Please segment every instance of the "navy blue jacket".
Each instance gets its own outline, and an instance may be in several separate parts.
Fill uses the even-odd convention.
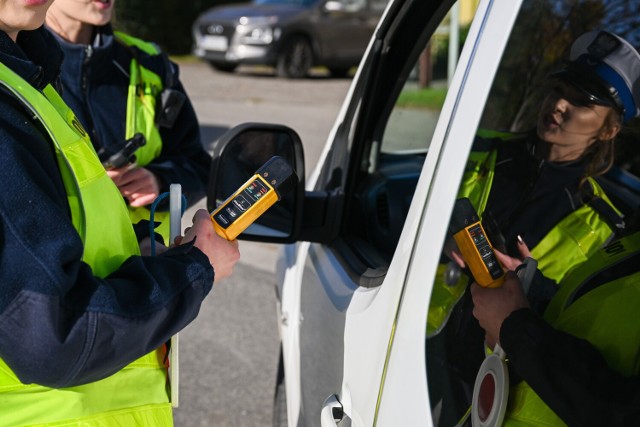
[[[179,246],[157,257],[132,256],[105,280],[95,277],[88,265],[81,261],[83,245],[71,222],[69,207],[50,139],[39,122],[7,90],[0,90],[0,181],[4,187],[0,194],[0,356],[24,383],[36,383],[53,387],[70,386],[94,381],[112,374],[127,364],[161,345],[195,318],[202,302],[213,285],[213,270],[206,256],[192,245]],[[62,55],[56,41],[44,28],[32,31],[21,31],[15,44],[4,32],[0,32],[0,62],[13,70],[39,90],[57,79]]]
[[[61,79],[63,88],[62,93],[64,100],[75,113],[90,135],[97,152],[103,148],[115,154],[125,143],[125,123],[129,81],[129,71],[132,55],[129,49],[114,39],[111,25],[96,28],[96,41],[92,46],[68,43],[52,32],[61,46],[64,54]],[[190,205],[204,197],[211,159],[202,146],[197,118],[191,103],[187,98],[172,128],[159,127],[163,146],[160,156],[144,167],[156,175],[160,182],[160,193],[169,191],[169,184],[179,183]],[[173,81],[172,88],[185,94],[184,89],[179,80],[179,71],[176,64],[165,60],[159,55],[150,56],[136,49],[140,64],[162,77],[165,82]],[[168,73],[172,73],[172,78],[167,78]],[[166,70],[169,63],[172,69]]]

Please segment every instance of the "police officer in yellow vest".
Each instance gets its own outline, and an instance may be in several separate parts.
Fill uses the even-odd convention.
[[[116,1],[56,0],[48,12],[46,24],[62,46],[64,57],[62,72],[63,98],[89,132],[94,146],[105,163],[109,174],[127,200],[134,225],[150,217],[149,207],[159,194],[168,190],[170,184],[179,183],[190,205],[204,196],[210,165],[210,157],[203,147],[200,139],[199,126],[194,110],[179,80],[178,69],[156,45],[112,30],[110,23]],[[136,134],[142,134],[147,142],[135,151],[135,162],[119,166],[109,164],[109,158],[117,156]],[[156,230],[168,242],[168,225],[166,207],[161,205],[154,216],[154,221],[162,223]]]
[[[583,262],[624,228],[624,219],[594,178],[608,171],[613,162],[614,140],[623,123],[636,116],[635,102],[640,101],[640,95],[631,92],[635,70],[640,67],[640,56],[628,42],[608,32],[595,32],[577,39],[572,46],[570,59],[564,68],[550,76],[553,86],[542,103],[534,132],[524,135],[502,134],[490,137],[481,131],[472,151],[459,191],[459,197],[468,197],[482,218],[486,228],[495,228],[503,235],[493,243],[504,242],[503,250],[514,256],[518,255],[518,241],[523,240],[530,248],[545,276],[559,282],[569,269]],[[432,337],[442,329],[455,303],[459,300],[467,286],[466,277],[446,284],[443,273],[437,279],[429,311],[427,335]],[[607,48],[587,41],[602,44],[610,43],[616,50],[612,52],[595,50]]]
[[[41,425],[54,426],[172,426],[172,417],[167,388],[167,370],[164,343],[196,317],[201,304],[215,281],[228,276],[239,256],[236,242],[228,242],[215,236],[206,210],[197,211],[193,224],[180,243],[156,257],[140,256],[138,239],[131,224],[123,198],[103,168],[84,129],[56,91],[62,54],[53,36],[41,26],[52,0],[29,1],[9,0],[0,2],[0,182],[4,183],[0,196],[0,424],[4,427]]]
[[[503,288],[486,289],[474,284],[471,288],[474,305],[473,313],[486,332],[487,344],[493,346],[497,341],[506,352],[510,374],[520,380],[510,390],[504,426],[637,426],[640,419],[640,324],[637,320],[640,298],[640,230],[599,250],[589,260],[566,274],[559,286],[542,280],[534,281],[531,287],[547,287],[555,291],[550,300],[527,298],[517,277],[510,272]]]

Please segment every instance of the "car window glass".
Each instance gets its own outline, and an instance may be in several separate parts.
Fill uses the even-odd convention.
[[[562,67],[573,40],[587,31],[605,29],[620,35],[636,47],[640,48],[640,28],[637,24],[640,4],[629,1],[595,0],[587,2],[575,0],[525,0],[517,17],[486,103],[483,107],[483,115],[477,131],[477,139],[460,187],[470,199],[474,198],[468,183],[478,184],[482,176],[493,175],[493,170],[485,167],[471,168],[488,158],[483,156],[499,143],[507,147],[518,142],[521,134],[535,136],[543,99],[553,87],[554,81],[548,76]],[[469,310],[459,309],[472,304],[468,293],[469,275],[446,255],[451,252],[453,240],[450,236],[444,246],[430,302],[427,336],[427,365],[429,392],[433,404],[438,406],[438,418],[434,420],[434,425],[453,425],[461,418],[469,402],[459,394],[466,386],[472,389],[476,371],[465,371],[470,366],[476,366],[466,358],[483,358],[483,336]],[[626,184],[610,173],[596,179],[622,214],[630,214],[640,206],[640,189],[637,185],[640,151],[637,147],[639,120],[635,119],[626,123],[616,142],[617,154],[613,171],[632,175],[636,186]],[[482,216],[482,224],[493,245],[502,249],[516,246],[505,238],[497,223],[508,225],[513,219],[497,221],[485,212]],[[474,337],[469,334],[460,335],[460,331],[473,330],[478,330]],[[394,137],[400,145],[402,138],[394,133]],[[453,366],[452,370],[441,369],[444,366]],[[519,197],[524,200],[527,196],[519,192]],[[516,256],[515,250],[510,250],[512,256]],[[523,171],[513,177],[523,176]],[[451,224],[457,219],[452,215]]]
[[[377,119],[375,126],[377,130],[369,149],[362,156],[361,167],[363,172],[357,176],[346,217],[347,224],[342,234],[344,246],[350,250],[361,264],[377,275],[371,283],[380,284],[384,277],[383,272],[393,258],[422,168],[447,90],[448,39],[449,19],[448,14],[430,39],[425,36],[425,41],[421,43],[422,48],[414,44],[411,48],[414,54],[404,68],[408,74],[403,87],[397,88],[397,96],[382,98],[391,105],[386,108],[386,122]]]
[[[340,0],[344,7],[344,10],[350,12],[360,11],[361,10],[365,8],[366,2],[365,0]]]
[[[379,12],[383,11],[386,7],[389,1],[385,0],[370,0],[369,2],[369,6],[372,11],[379,11]]]
[[[437,122],[447,91],[448,82],[455,66],[470,22],[454,23],[451,19],[452,14],[449,14],[437,29],[423,50],[413,68],[408,79],[397,100],[386,126],[380,150],[385,153],[396,153],[421,151],[426,152]],[[453,31],[458,32],[459,46],[449,46]]]

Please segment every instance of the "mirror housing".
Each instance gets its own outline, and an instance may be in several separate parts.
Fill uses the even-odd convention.
[[[297,133],[289,127],[281,125],[257,123],[245,123],[231,129],[221,136],[214,146],[207,193],[207,209],[211,213],[239,188],[249,180],[262,165],[274,156],[279,156],[286,160],[298,177],[296,186],[265,212],[237,238],[241,240],[247,240],[274,243],[293,243],[299,241],[307,241],[329,243],[337,236],[339,228],[339,212],[343,204],[342,193],[318,191],[305,193],[305,178],[304,157],[302,143]]]

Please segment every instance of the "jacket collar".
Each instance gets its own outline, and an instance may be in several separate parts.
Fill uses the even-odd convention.
[[[62,52],[52,36],[42,27],[35,30],[27,31],[19,31],[16,43],[4,32],[0,31],[0,61],[19,75],[36,88],[42,90],[48,83],[57,86],[63,56]]]
[[[90,45],[70,43],[51,30],[49,30],[52,35],[59,43],[64,53],[64,61],[63,66],[66,73],[71,72],[74,74],[88,72],[94,77],[110,73],[113,68],[109,65],[113,59],[113,54],[114,37],[111,25],[108,24],[104,26],[95,28],[93,41]]]

